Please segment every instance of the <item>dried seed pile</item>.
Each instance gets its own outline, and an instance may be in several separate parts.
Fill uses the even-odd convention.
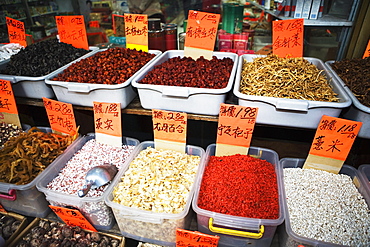
[[[0,125],[0,150],[8,140],[12,137],[18,136],[19,134],[23,132],[23,130],[19,127],[17,125],[4,123],[5,122],[1,122]]]
[[[0,70],[0,74],[14,75],[19,76],[30,76],[34,77],[46,75],[59,68],[88,53],[89,51],[84,49],[76,48],[71,45],[66,43],[60,42],[56,39],[50,39],[32,44],[21,50],[16,54],[13,55],[8,63],[7,62],[6,68],[1,71]]]
[[[200,160],[199,156],[190,155],[170,150],[159,150],[150,147],[141,151],[137,157],[131,162],[129,168],[121,179],[121,181],[115,188],[113,192],[114,197],[113,201],[122,205],[150,211],[157,213],[169,213],[174,214],[182,212],[184,210],[191,188],[193,184]]]
[[[370,246],[370,211],[366,202],[355,186],[350,176],[343,174],[335,174],[324,171],[314,169],[284,168],[284,181],[290,221],[293,231],[298,235],[308,238],[340,245],[363,247]]]
[[[256,58],[251,62],[244,61],[242,71],[239,91],[244,94],[259,96],[285,98],[317,101],[338,102],[337,94],[333,90],[327,79],[323,70],[319,70],[315,65],[303,58],[280,58],[275,55],[268,55],[270,56]]]
[[[2,215],[0,219],[0,235],[5,239],[3,240],[8,240],[18,229],[21,223],[21,221],[12,216],[8,215]]]
[[[42,132],[35,127],[33,127],[27,132],[20,133],[18,136],[10,138],[5,144],[3,148],[0,151],[0,182],[16,184],[17,185],[21,185],[29,183],[35,178],[63,152],[77,137],[77,135],[72,136],[62,135],[51,133],[46,133]]]
[[[234,62],[231,58],[227,58],[219,59],[215,56],[210,60],[201,57],[195,60],[190,57],[174,57],[161,64],[155,66],[153,70],[149,71],[145,77],[139,83],[148,84],[174,86],[191,87],[202,88],[221,89],[226,87],[229,81]]]
[[[370,57],[363,59],[358,58],[350,59],[345,59],[341,61],[336,61],[330,65],[332,68],[338,75],[348,87],[359,101],[359,102],[368,107],[370,107]]]
[[[56,81],[77,82],[81,83],[104,84],[109,84],[114,85],[123,83],[132,76],[153,58],[156,56],[148,52],[138,51],[134,49],[129,49],[117,47],[96,53],[91,56],[74,63],[67,68],[61,73],[51,80]]]

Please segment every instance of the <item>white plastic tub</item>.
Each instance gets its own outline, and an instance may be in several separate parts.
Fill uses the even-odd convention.
[[[112,209],[120,231],[123,236],[143,242],[166,246],[176,246],[176,228],[189,229],[192,218],[191,203],[195,188],[199,182],[200,176],[200,171],[203,167],[204,150],[199,147],[188,145],[186,147],[186,154],[200,156],[200,161],[194,183],[189,194],[183,211],[177,214],[163,213],[157,213],[153,212],[126,206],[113,202],[113,198],[112,191],[121,180],[125,173],[129,168],[129,166],[119,172],[105,195],[105,201]],[[130,158],[129,163],[143,150],[149,147],[155,148],[154,141],[146,141],[139,144],[138,148],[134,149],[134,153]]]
[[[282,178],[281,169],[279,166],[279,159],[278,155],[275,151],[267,149],[255,147],[250,147],[248,154],[269,162],[274,165],[276,173],[279,195],[279,219],[264,219],[250,218],[228,215],[207,210],[198,207],[198,201],[201,184],[201,182],[197,184],[192,204],[192,206],[197,216],[198,231],[207,234],[220,236],[218,246],[223,247],[233,247],[242,246],[259,247],[270,246],[277,228],[284,220],[284,216],[282,204],[283,199],[281,191],[282,189]],[[216,144],[210,144],[207,148],[205,158],[205,165],[201,173],[201,177],[202,177],[210,157],[215,155]],[[213,218],[213,226],[218,227],[224,233],[212,232],[210,228],[211,220]],[[258,233],[263,235],[259,238],[247,237]],[[232,235],[234,234],[232,230],[236,230],[241,233],[242,236]],[[261,226],[265,227],[262,234]]]
[[[142,107],[146,109],[158,109],[174,111],[178,111],[196,114],[213,115],[218,115],[219,113],[220,104],[225,102],[227,94],[231,90],[234,79],[237,66],[237,54],[225,52],[214,52],[213,55],[220,59],[225,58],[230,58],[235,62],[231,72],[227,86],[222,89],[213,89],[189,87],[170,86],[162,85],[155,85],[139,83],[146,75],[150,71],[157,65],[161,64],[173,57],[184,57],[184,50],[171,50],[165,52],[152,64],[138,74],[138,76],[133,79],[132,84],[133,87],[137,88]]]
[[[238,104],[244,106],[259,108],[256,122],[261,124],[292,127],[303,128],[316,129],[322,116],[326,115],[334,117],[338,117],[342,110],[351,105],[351,100],[347,94],[336,79],[332,77],[324,63],[320,59],[304,57],[305,59],[315,65],[318,69],[323,70],[333,88],[334,92],[338,94],[339,102],[330,102],[316,101],[292,99],[260,96],[250,95],[244,94],[239,91],[241,78],[242,68],[244,60],[248,62],[253,62],[253,59],[259,57],[267,57],[264,55],[258,55],[246,54],[239,57],[238,69],[236,74],[235,83],[233,91],[234,95],[238,98]]]
[[[362,177],[364,185],[368,192],[368,193],[370,197],[370,164],[362,164],[364,165],[360,165],[358,169],[359,172],[361,177]]]
[[[51,98],[55,97],[53,90],[49,85],[45,84],[45,80],[49,75],[53,73],[52,71],[50,74],[42,76],[35,77],[27,76],[22,76],[10,75],[0,74],[0,79],[11,81],[13,90],[15,96],[31,98],[42,99],[42,97]],[[88,56],[98,51],[100,49],[97,47],[89,47],[90,52],[81,57],[80,59]],[[9,59],[7,62],[0,64],[0,70],[4,69],[10,61]],[[63,69],[69,66],[73,61],[61,67],[60,69]]]
[[[351,120],[362,122],[362,126],[358,134],[359,137],[363,138],[370,139],[370,108],[364,105],[358,101],[358,100],[351,90],[340,77],[332,68],[331,65],[336,61],[328,61],[324,63],[327,65],[328,69],[333,75],[336,79],[338,81],[339,81],[350,98],[352,102],[352,104],[348,110],[344,111],[343,112],[342,114],[344,118]]]
[[[76,82],[55,81],[51,80],[53,78],[64,71],[67,67],[61,68],[48,75],[45,81],[47,84],[51,86],[58,100],[64,102],[82,106],[93,106],[93,101],[113,103],[120,103],[123,110],[135,97],[137,95],[131,86],[131,82],[135,76],[137,76],[140,72],[153,63],[162,52],[157,50],[149,50],[149,53],[157,55],[152,59],[132,76],[122,84],[111,85],[103,84],[82,83]],[[73,61],[76,62],[96,54],[95,52],[86,57]],[[101,52],[108,49],[102,49],[97,52]]]

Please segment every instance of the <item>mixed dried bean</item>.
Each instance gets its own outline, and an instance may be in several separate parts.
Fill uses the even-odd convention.
[[[337,94],[334,92],[332,87],[329,83],[323,70],[319,70],[314,64],[303,58],[281,58],[275,55],[270,55],[266,57],[257,57],[251,62],[244,61],[242,71],[239,91],[244,94],[269,97],[273,97],[295,99],[332,102],[338,102]]]
[[[0,150],[8,140],[12,137],[18,136],[19,134],[23,132],[22,128],[21,128],[18,126],[13,124],[9,124],[2,122],[0,124]]]
[[[89,57],[74,63],[54,78],[51,80],[57,81],[76,82],[98,84],[121,84],[123,83],[132,76],[146,64],[155,56],[154,54],[136,50],[117,47],[99,52]]]
[[[188,87],[205,88],[219,89],[227,87],[234,63],[231,58],[218,59],[217,57],[213,56],[214,57],[210,60],[201,57],[195,60],[190,57],[174,57],[159,65],[156,65],[153,70],[149,71],[145,77],[139,83],[147,84]]]

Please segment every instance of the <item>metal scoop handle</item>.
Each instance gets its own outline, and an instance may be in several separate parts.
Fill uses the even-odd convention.
[[[95,183],[92,181],[87,182],[89,183],[85,183],[85,184],[82,189],[81,188],[78,192],[78,196],[80,197],[83,197],[87,195],[87,194],[90,190],[92,186]]]

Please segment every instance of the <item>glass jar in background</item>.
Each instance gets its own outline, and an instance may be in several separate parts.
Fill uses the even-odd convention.
[[[165,43],[165,32],[163,28],[162,30],[162,26],[160,18],[148,18],[148,46],[149,50],[159,50],[163,52],[166,50]]]
[[[177,40],[177,24],[172,24],[171,22],[170,24],[166,24],[164,25],[165,37],[165,42],[166,50],[176,50],[178,49]]]

